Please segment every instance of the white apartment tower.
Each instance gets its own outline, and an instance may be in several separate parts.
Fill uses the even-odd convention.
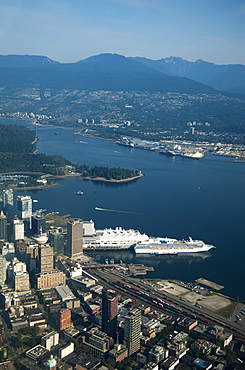
[[[32,222],[31,224],[32,218],[32,200],[31,196],[23,196],[19,195],[21,196],[17,196],[17,217],[24,221],[24,225],[25,231],[27,234],[31,232],[30,231],[32,227]]]
[[[14,219],[14,193],[13,189],[5,189],[7,190],[3,190],[3,200],[4,212],[5,212],[7,216],[7,220],[10,221],[13,217]]]
[[[17,218],[16,218],[12,220],[11,225],[11,237],[13,242],[19,240],[23,240],[24,238],[24,221]]]

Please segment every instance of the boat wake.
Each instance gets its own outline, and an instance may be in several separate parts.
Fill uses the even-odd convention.
[[[97,207],[95,207],[95,210],[109,212],[123,213],[128,214],[142,215],[155,216],[159,216],[157,215],[150,214],[140,213],[128,211],[118,210],[111,209],[108,209]]]

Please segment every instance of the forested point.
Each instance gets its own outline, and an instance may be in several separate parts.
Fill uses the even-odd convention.
[[[12,125],[0,125],[0,173],[23,172],[40,172],[56,176],[67,175],[67,166],[71,166],[84,177],[96,178],[99,177],[108,180],[121,180],[129,178],[137,177],[141,175],[140,171],[135,171],[127,169],[117,168],[99,167],[101,166],[90,167],[86,165],[75,165],[68,160],[59,155],[48,155],[41,153],[36,153],[37,149],[35,144],[36,140],[35,132],[22,126]]]
[[[137,171],[127,169],[102,167],[96,166],[91,168],[85,165],[82,165],[77,168],[78,172],[80,172],[83,177],[96,178],[103,178],[107,180],[122,180],[135,177],[138,177],[142,175],[140,171],[136,170]]]

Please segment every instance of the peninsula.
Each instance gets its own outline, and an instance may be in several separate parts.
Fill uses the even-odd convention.
[[[48,155],[38,152],[36,147],[37,137],[34,131],[28,129],[21,126],[11,125],[0,125],[0,185],[4,186],[11,184],[11,187],[26,189],[34,188],[37,189],[60,185],[54,181],[59,178],[79,176],[89,180],[95,180],[115,182],[116,183],[134,180],[143,176],[142,171],[118,168],[111,168],[99,166],[90,167],[86,165],[76,165],[61,156],[55,155]]]

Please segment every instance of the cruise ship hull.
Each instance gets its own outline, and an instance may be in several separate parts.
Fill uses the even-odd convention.
[[[193,239],[187,240],[179,241],[175,239],[163,238],[157,238],[153,239],[150,239],[146,242],[138,242],[134,248],[135,253],[138,254],[169,255],[190,254],[197,253],[206,252],[215,247],[212,245],[205,244],[204,242],[197,240],[191,240]]]

